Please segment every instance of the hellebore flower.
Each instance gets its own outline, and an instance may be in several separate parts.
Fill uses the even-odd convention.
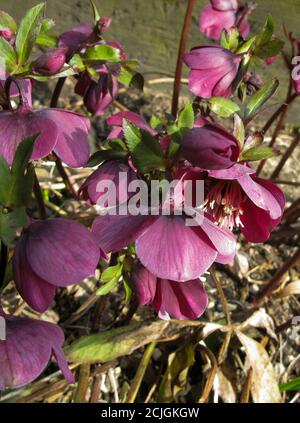
[[[232,28],[237,27],[241,36],[246,39],[250,31],[250,27],[247,14],[244,13],[246,6],[238,3],[236,0],[211,0],[211,4],[204,7],[199,18],[199,25],[201,32],[205,34],[209,38],[216,40],[220,39],[223,30],[229,30]]]
[[[238,71],[243,55],[237,55],[227,50],[217,46],[204,46],[202,47],[197,47],[184,55],[184,62],[191,70],[189,77],[189,89],[196,95],[205,98],[210,98],[215,96],[222,97],[229,97],[232,92],[231,86],[237,75]]]
[[[17,110],[4,111],[0,113],[0,123],[2,131],[0,141],[0,153],[11,166],[16,150],[22,140],[38,133],[41,133],[35,143],[33,152],[31,159],[35,160],[40,159],[45,157],[53,151],[70,167],[79,167],[85,165],[89,157],[89,151],[88,134],[90,127],[90,120],[79,114],[61,109],[55,108],[38,110],[34,111],[28,101],[28,96],[24,91],[21,84],[19,84],[20,98],[20,104]]]
[[[122,139],[124,135],[122,126],[124,119],[135,125],[137,128],[142,129],[148,132],[153,136],[155,136],[158,134],[146,121],[143,117],[133,112],[127,111],[129,112],[120,112],[112,116],[107,119],[107,124],[114,127],[112,131],[108,134],[108,139],[115,139],[117,138]]]
[[[236,240],[232,233],[225,228],[221,228],[214,224],[208,217],[204,216],[201,226],[187,226],[183,216],[174,216],[114,215],[107,215],[96,217],[92,226],[92,232],[97,240],[100,247],[106,252],[115,252],[135,242],[137,256],[141,262],[148,270],[159,278],[177,281],[186,281],[195,279],[207,271],[211,264],[216,260],[229,263],[235,254],[236,248]]]
[[[14,280],[18,291],[24,300],[35,310],[39,312],[44,312],[50,305],[53,300],[55,293],[57,287],[64,287],[81,282],[85,278],[94,274],[100,257],[100,253],[92,234],[82,225],[77,222],[62,218],[44,221],[36,221],[29,226],[18,241],[15,250],[13,261]]]
[[[118,162],[108,161],[102,165],[88,177],[79,190],[79,195],[82,195],[84,200],[93,205],[101,203],[101,199],[104,193],[102,188],[98,185],[102,182],[109,181],[114,185],[116,192],[116,203],[108,204],[106,200],[106,204],[100,204],[104,207],[113,206],[124,203],[129,199],[130,195],[128,191],[128,184],[132,181],[138,179],[136,173],[126,164]]]
[[[285,197],[282,191],[272,182],[259,178],[255,175],[255,171],[244,165],[236,164],[231,169],[210,172],[209,175],[217,180],[210,188],[207,197],[207,212],[211,213],[213,217],[217,222],[230,228],[236,226],[240,226],[241,231],[247,240],[254,243],[265,242],[269,237],[271,232],[281,221],[285,205]]]
[[[63,66],[66,60],[66,48],[54,48],[56,49],[51,49],[42,54],[33,64],[33,69],[32,67],[33,72],[41,75],[50,76],[59,73]]]
[[[89,24],[83,23],[65,32],[60,35],[58,45],[59,48],[67,48],[66,52],[67,62],[71,58],[74,53],[78,51],[82,46],[87,47],[91,45],[95,44],[95,42],[100,40],[91,40],[94,30],[93,26]],[[90,39],[91,43],[88,42]]]
[[[76,93],[83,96],[85,106],[89,112],[96,116],[101,116],[107,109],[111,105],[118,95],[119,89],[119,84],[116,78],[108,69],[104,64],[97,71],[99,75],[98,81],[96,81],[86,72],[80,78],[75,88]]]
[[[0,391],[9,388],[18,388],[28,384],[35,380],[45,369],[52,355],[56,358],[58,364],[66,380],[71,383],[75,382],[74,377],[68,367],[68,365],[62,350],[62,346],[64,342],[64,335],[60,327],[52,323],[33,319],[21,318],[5,315],[0,309],[0,316],[5,319],[6,335],[6,340],[0,340]]]
[[[217,125],[208,123],[203,126],[194,128],[187,130],[182,140],[182,155],[193,165],[208,170],[226,169],[234,165],[238,159],[240,151],[239,144],[235,137],[223,128]]]
[[[152,304],[157,311],[160,318],[167,320],[171,318],[175,318],[180,320],[191,319],[195,319],[201,316],[207,308],[208,302],[208,297],[204,289],[201,279],[196,279],[184,282],[179,282],[157,278],[146,269],[142,267],[133,272],[133,281],[138,301],[142,305]]]

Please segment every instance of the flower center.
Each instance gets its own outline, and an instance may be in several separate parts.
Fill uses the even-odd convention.
[[[236,181],[221,181],[212,185],[209,190],[205,200],[205,210],[214,217],[215,220],[219,225],[228,227],[229,229],[233,229],[235,227],[243,226],[240,217],[243,213],[243,208],[242,206],[245,200],[245,195],[240,186]]]

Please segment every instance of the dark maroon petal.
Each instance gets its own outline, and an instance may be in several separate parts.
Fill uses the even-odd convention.
[[[271,183],[267,185],[258,178],[254,178],[249,175],[244,175],[238,179],[238,181],[245,193],[256,206],[268,212],[272,220],[273,219],[277,219],[282,216],[282,204],[277,199],[278,192],[279,188],[275,184]]]
[[[54,299],[56,287],[48,283],[33,272],[29,264],[25,253],[26,249],[26,235],[20,238],[17,244],[14,252],[13,265],[14,280],[19,293],[26,303],[32,308],[38,312],[41,313],[45,312],[49,307]]]
[[[203,169],[212,170],[225,169],[234,165],[239,155],[239,146],[238,142],[233,135],[218,126],[210,124],[208,124],[202,127],[199,127],[186,131],[182,141],[182,153],[187,160],[195,166],[197,166]]]
[[[50,49],[41,55],[33,64],[33,71],[42,75],[50,76],[55,74],[59,72],[62,68],[65,62],[66,58],[66,48],[56,48],[54,49]]]
[[[57,142],[54,149],[58,156],[70,167],[80,167],[85,165],[88,161],[90,149],[89,148],[88,135],[90,127],[90,122],[88,118],[76,113],[59,109],[46,109],[40,113],[46,116],[54,122],[57,128],[58,134]]]
[[[125,216],[119,215],[107,215],[97,217],[94,221],[92,227],[92,232],[100,247],[106,252],[115,252],[127,246],[136,240],[139,234],[143,232],[144,229],[152,223],[155,218],[150,216],[144,216],[140,215],[136,216],[126,215]]]
[[[18,146],[24,139],[39,133],[41,133],[35,143],[33,153],[31,158],[34,160],[40,159],[45,157],[52,151],[56,144],[58,137],[58,132],[56,124],[49,117],[44,115],[41,112],[21,111],[15,112],[1,112],[0,117],[1,134],[0,143],[0,153],[11,166]]]
[[[135,125],[135,126],[148,132],[153,136],[157,135],[157,131],[151,128],[151,127],[146,121],[143,117],[135,113],[129,111],[127,112],[120,112],[112,116],[107,119],[107,124],[111,126],[115,126],[122,127],[124,119],[130,122]]]
[[[183,283],[166,280],[159,280],[158,285],[158,301],[156,307],[160,318],[165,319],[169,319],[170,317],[182,320],[189,319],[195,319],[201,316],[207,308],[208,302],[208,296],[204,289],[203,284],[198,278],[193,280],[190,280]]]
[[[161,216],[139,236],[136,242],[136,249],[137,255],[142,263],[148,270],[159,278],[180,281],[186,281],[198,277],[206,271],[216,258],[217,252],[209,241],[199,236],[189,227],[185,225],[185,220],[180,217],[167,217]]]
[[[117,96],[119,89],[119,85],[117,79],[111,74],[110,74],[104,66],[100,73],[98,82],[91,82],[90,86],[87,92],[84,97],[84,103],[88,111],[97,116],[101,116],[113,102]]]
[[[60,35],[59,40],[58,47],[67,48],[67,54],[68,60],[80,47],[81,43],[83,43],[86,39],[92,35],[93,29],[92,25],[83,23],[68,31],[67,31]]]
[[[34,222],[27,230],[26,252],[28,261],[33,271],[40,277],[49,283],[58,286],[66,286],[81,282],[85,278],[94,274],[100,257],[100,252],[92,234],[82,225],[77,222],[66,219],[61,218],[51,220]]]
[[[5,387],[12,388],[20,387],[30,383],[38,377],[46,367],[54,349],[58,356],[60,364],[64,366],[62,368],[69,380],[73,379],[71,374],[63,364],[63,355],[61,347],[64,341],[64,337],[63,333],[59,327],[51,323],[28,319],[17,318],[6,316],[6,322],[7,334],[6,341],[0,342],[0,390]]]
[[[146,269],[143,266],[133,271],[133,279],[135,291],[138,300],[140,304],[144,305],[153,303],[155,297],[157,284],[157,278],[151,273]]]

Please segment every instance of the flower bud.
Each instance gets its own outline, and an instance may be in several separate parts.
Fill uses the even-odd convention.
[[[63,48],[53,49],[49,50],[43,54],[35,61],[33,65],[33,69],[34,73],[37,73],[42,75],[49,76],[57,74],[62,68],[65,62],[66,58],[66,50]]]

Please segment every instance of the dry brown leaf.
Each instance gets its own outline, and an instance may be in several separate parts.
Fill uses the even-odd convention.
[[[248,327],[251,326],[257,328],[261,328],[265,329],[268,335],[272,338],[276,340],[277,340],[277,336],[275,332],[275,325],[273,320],[263,307],[261,308],[255,312],[246,320],[241,324],[240,324],[238,328],[239,330],[243,330]]]
[[[214,388],[218,393],[218,394],[223,401],[223,402],[228,403],[236,403],[236,394],[230,381],[224,374],[221,369],[217,369],[217,374],[214,381]]]
[[[274,369],[267,352],[261,344],[237,330],[236,335],[243,346],[246,354],[248,363],[253,370],[253,382],[251,386],[251,392],[254,403],[281,403],[281,397],[279,389],[278,382]]]
[[[278,292],[277,296],[278,298],[282,298],[293,295],[300,295],[300,280],[297,280],[297,281],[290,283],[281,290]]]

